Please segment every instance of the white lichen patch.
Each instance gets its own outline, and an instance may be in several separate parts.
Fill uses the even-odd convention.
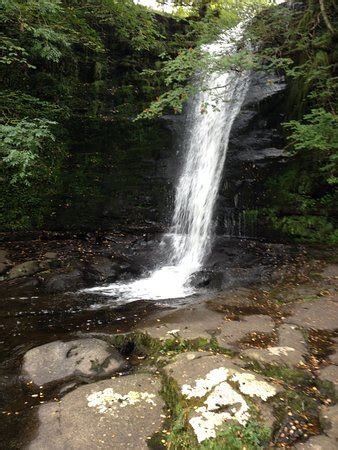
[[[251,397],[256,396],[260,398],[264,401],[273,396],[276,395],[277,391],[275,387],[265,381],[261,381],[256,378],[254,374],[245,372],[245,373],[236,372],[231,378],[232,381],[239,383],[239,388],[242,393]]]
[[[173,335],[174,336],[179,334],[180,330],[178,329],[174,329],[169,331],[165,334]]]
[[[216,436],[216,428],[226,421],[235,420],[242,425],[245,425],[250,417],[249,412],[249,406],[242,396],[238,393],[227,382],[223,382],[216,386],[214,390],[207,398],[203,406],[197,409],[198,416],[192,417],[189,422],[194,430],[199,443]],[[228,407],[227,411],[223,410]]]
[[[265,401],[277,393],[277,389],[266,381],[258,380],[254,374],[247,372],[240,372],[222,367],[220,368],[211,370],[203,379],[197,379],[194,386],[186,384],[182,386],[181,391],[188,399],[195,398],[201,398],[207,395],[203,405],[195,410],[194,415],[189,421],[194,431],[199,443],[207,439],[216,437],[216,431],[217,427],[229,421],[235,421],[242,425],[246,424],[250,417],[249,406],[242,394],[252,397],[256,396]],[[229,382],[238,383],[239,393]]]
[[[195,398],[200,398],[205,396],[209,392],[216,386],[224,381],[228,379],[229,374],[229,370],[223,367],[211,370],[204,379],[196,379],[194,387],[188,384],[184,384],[181,389],[182,394],[186,396],[188,399]]]
[[[269,353],[275,356],[288,356],[289,353],[295,351],[295,349],[291,347],[269,347],[267,349]]]
[[[106,390],[94,392],[88,396],[87,395],[88,407],[97,409],[99,413],[103,414],[109,412],[114,415],[118,408],[123,408],[128,406],[132,406],[143,401],[156,407],[156,405],[153,399],[156,395],[145,392],[129,391],[127,394],[123,395],[116,392],[111,388],[107,388]]]

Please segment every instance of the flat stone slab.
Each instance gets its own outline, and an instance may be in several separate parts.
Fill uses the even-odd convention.
[[[120,355],[115,348],[111,347],[108,343],[102,340],[94,338],[87,338],[85,339],[73,340],[68,342],[56,341],[31,349],[25,354],[23,362],[22,371],[23,380],[39,386],[73,377],[102,377],[123,369],[126,365],[125,361]]]
[[[330,330],[338,329],[338,303],[330,299],[318,298],[318,300],[312,300],[296,304],[292,310],[292,314],[288,318],[288,322],[307,329]]]
[[[294,325],[284,324],[278,328],[278,335],[279,341],[278,346],[272,346],[262,349],[252,348],[254,349],[248,349],[241,352],[243,355],[261,362],[269,364],[285,365],[289,367],[294,367],[305,362],[303,356],[307,353],[307,349],[303,335]]]
[[[338,395],[338,366],[334,365],[330,365],[319,371],[319,378],[324,381],[329,381],[333,383],[335,387],[336,394]]]
[[[312,437],[307,441],[303,443],[300,443],[293,447],[296,450],[337,450],[337,444],[333,440],[328,437],[324,435],[318,435],[320,436],[316,436]]]
[[[80,387],[68,394],[59,403],[48,403],[40,406],[38,416],[40,424],[36,437],[28,447],[29,450],[93,450],[97,449],[110,450],[138,449],[143,450],[148,449],[147,438],[160,431],[163,421],[162,410],[165,404],[158,393],[161,386],[158,380],[149,378],[147,374],[135,374],[102,381]]]
[[[224,324],[223,315],[219,313],[212,311],[204,306],[197,306],[176,311],[166,316],[155,324],[140,330],[156,339],[165,340],[177,337],[187,340],[194,340],[200,338],[204,338],[209,340],[215,335],[219,334]]]
[[[327,407],[322,407],[320,411],[320,418],[321,424],[325,432],[335,443],[338,449],[338,405]]]
[[[233,320],[224,322],[221,329],[221,333],[217,336],[217,340],[220,346],[231,347],[237,342],[244,338],[248,334],[255,332],[264,333],[272,333],[274,330],[275,324],[271,317],[266,315],[250,315],[246,316],[243,316],[241,320],[237,321]]]
[[[240,368],[227,356],[220,354],[213,354],[209,352],[188,352],[177,355],[170,364],[164,367],[165,374],[177,382],[181,395],[188,400],[194,399],[189,422],[199,443],[216,436],[218,427],[223,425],[227,422],[231,423],[236,422],[244,426],[251,417],[250,403],[248,397],[255,398],[255,405],[260,409],[260,417],[267,423],[272,417],[272,412],[268,404],[263,403],[280,391],[280,386],[275,386],[258,375]]]
[[[338,279],[338,265],[336,264],[329,264],[329,265],[325,267],[321,273],[321,276],[325,278],[329,278]]]

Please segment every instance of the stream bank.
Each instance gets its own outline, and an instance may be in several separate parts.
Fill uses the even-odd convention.
[[[77,236],[35,235],[33,241],[25,236],[9,241],[3,240],[1,256],[9,263],[5,276],[29,261],[35,261],[35,267],[48,261],[48,268],[26,276],[4,281],[1,287],[3,310],[1,325],[3,332],[1,372],[2,425],[6,431],[6,448],[45,448],[51,436],[55,437],[55,450],[72,443],[73,448],[114,448],[176,448],[220,448],[221,442],[229,442],[229,448],[263,448],[268,445],[309,449],[317,444],[326,449],[336,446],[334,424],[337,417],[334,405],[337,386],[336,348],[337,342],[337,270],[333,250],[236,239],[215,239],[216,249],[199,279],[201,283],[196,296],[177,302],[150,302],[138,301],[122,305],[96,295],[78,295],[78,288],[108,281],[111,277],[132,278],[153,268],[154,248],[158,247],[156,237],[143,231],[138,234],[86,234]],[[62,285],[65,289],[49,291],[45,280],[56,279],[75,270],[88,274],[90,263],[96,278],[84,278],[81,284]],[[243,407],[232,414],[229,404],[205,410],[218,394],[225,403],[234,397]],[[42,366],[50,377],[56,367],[71,366],[66,375],[58,375],[53,382],[44,382]],[[34,386],[34,374],[26,370],[29,351],[34,348],[35,371],[40,377]],[[54,342],[68,342],[62,361],[53,359],[56,353],[49,346],[60,346]],[[244,413],[248,415],[244,427],[236,425],[231,415]],[[197,438],[217,430],[215,438],[198,443]],[[201,396],[193,397],[201,384],[211,384]],[[24,287],[24,283],[36,278],[40,283]],[[260,397],[263,385],[263,392],[276,392],[270,397]],[[126,363],[114,365],[116,355]],[[244,390],[243,380],[249,382],[250,391]],[[106,367],[116,367],[114,371],[106,372]],[[95,339],[101,342],[98,352]]]

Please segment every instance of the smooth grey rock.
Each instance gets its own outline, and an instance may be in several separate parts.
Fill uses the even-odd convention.
[[[292,310],[292,313],[287,322],[298,325],[303,328],[311,329],[332,330],[338,328],[338,303],[329,299],[319,297],[318,300],[312,300],[296,304]]]
[[[22,373],[24,381],[31,381],[38,386],[75,377],[100,377],[111,374],[123,369],[127,364],[117,351],[106,342],[95,338],[87,338],[65,342],[59,341],[52,342],[32,349],[25,354],[23,362]]]
[[[49,260],[53,260],[57,259],[57,253],[55,252],[46,252],[43,256],[44,258]]]
[[[252,315],[248,316],[244,316],[238,321],[233,320],[229,321],[225,321],[222,326],[221,332],[219,336],[217,336],[217,340],[220,346],[231,347],[237,342],[244,338],[248,334],[253,332],[268,333],[272,333],[274,329],[275,325],[273,321],[270,316],[264,315]]]
[[[172,339],[173,337],[177,337],[188,340],[194,340],[200,338],[210,339],[220,333],[224,323],[222,315],[216,312],[210,310],[204,306],[198,305],[196,307],[192,307],[179,310],[165,316],[165,317],[152,325],[142,329],[141,331],[148,333],[151,337],[162,340]]]
[[[310,438],[310,439],[303,443],[300,443],[293,447],[296,450],[337,450],[337,444],[333,440],[328,437],[324,435],[318,435],[320,436],[315,436]]]
[[[46,269],[48,267],[38,261],[27,261],[25,262],[15,266],[9,271],[8,275],[8,279],[11,280],[16,278],[25,277],[31,276]]]
[[[321,276],[324,278],[329,278],[338,279],[338,265],[336,264],[329,264],[331,265],[326,266],[321,273]]]
[[[229,356],[221,354],[216,355],[210,352],[204,352],[188,352],[182,353],[177,356],[163,369],[166,375],[174,379],[181,388],[185,384],[193,385],[197,379],[205,377],[211,370],[223,367],[229,367],[240,370],[234,364]]]
[[[290,367],[294,367],[305,362],[303,356],[307,353],[307,349],[303,335],[295,326],[287,324],[282,324],[278,330],[279,343],[275,346],[271,346],[263,349],[258,348],[244,350],[242,354],[250,358],[264,363],[271,364],[285,365]]]
[[[329,361],[333,364],[338,365],[338,351],[336,348],[335,351],[332,355],[329,356]]]
[[[118,450],[131,449],[148,450],[148,438],[161,429],[163,421],[162,410],[165,404],[158,393],[161,387],[159,381],[151,378],[146,374],[136,374],[102,381],[80,387],[67,395],[58,403],[50,403],[40,406],[38,416],[40,424],[36,437],[28,447],[29,450]],[[151,394],[150,401],[142,400],[134,404],[121,407],[119,402],[112,403],[113,407],[102,413],[95,407],[89,407],[87,396],[106,389],[111,389],[115,394],[127,395],[130,391]]]
[[[321,408],[319,416],[320,418],[320,422],[325,432],[336,444],[338,449],[338,404],[333,406],[327,407],[325,406]]]
[[[338,366],[334,365],[330,365],[319,371],[319,378],[324,381],[329,381],[333,383],[335,387],[336,394],[338,395]]]

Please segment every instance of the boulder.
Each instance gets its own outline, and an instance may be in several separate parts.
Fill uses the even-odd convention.
[[[119,265],[110,259],[106,257],[99,257],[87,264],[85,271],[86,278],[91,282],[97,282],[101,281],[106,282],[114,282],[118,279],[120,271]]]
[[[39,386],[48,384],[54,382],[67,380],[71,378],[87,378],[107,376],[118,371],[122,370],[126,367],[126,363],[117,350],[104,341],[93,338],[87,338],[65,342],[59,341],[52,342],[32,349],[27,352],[24,357],[22,369],[22,377],[25,382],[33,382],[33,384]]]
[[[158,393],[161,387],[159,381],[151,378],[146,374],[136,374],[102,381],[80,387],[63,397],[61,402],[42,404],[39,409],[38,418],[40,423],[37,435],[28,447],[29,450],[58,450],[62,449],[81,450],[120,450],[131,449],[148,450],[148,441],[153,434],[161,430],[164,415],[162,413],[164,403]]]
[[[222,287],[223,273],[204,270],[197,272],[193,273],[188,279],[186,284],[196,288],[200,288],[207,287],[213,289],[219,289]]]
[[[27,261],[23,263],[19,264],[15,266],[9,271],[8,275],[8,279],[11,280],[17,278],[24,277],[28,277],[34,275],[39,272],[46,270],[48,267],[47,265],[38,261],[32,261],[34,260],[30,261]]]
[[[44,285],[46,291],[50,293],[65,292],[69,290],[74,290],[82,288],[85,284],[84,279],[84,275],[82,271],[78,269],[72,271],[67,273],[58,272],[60,273],[55,273],[51,275],[45,280]]]

